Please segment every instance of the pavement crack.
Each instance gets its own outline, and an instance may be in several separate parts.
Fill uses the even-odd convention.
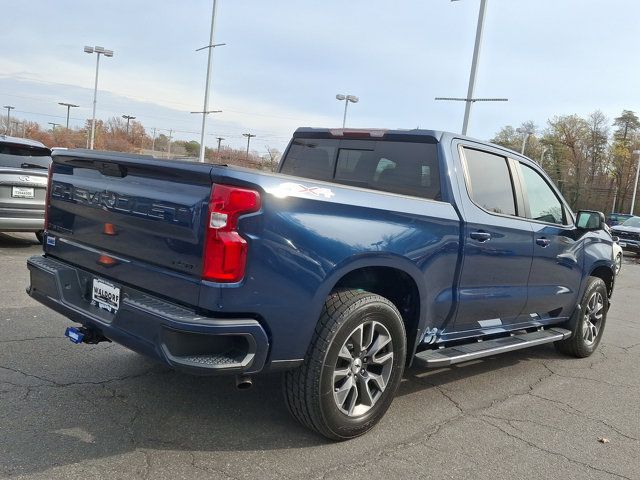
[[[562,458],[571,463],[582,466],[601,473],[605,473],[614,477],[628,480],[632,480],[631,478],[612,471],[596,467],[592,465],[570,457],[564,454],[541,446],[531,441],[514,434],[499,425],[479,416],[478,419],[495,428],[509,437],[527,445],[541,452]]]

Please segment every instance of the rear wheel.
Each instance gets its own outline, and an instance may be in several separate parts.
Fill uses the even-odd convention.
[[[300,368],[284,373],[284,393],[289,410],[302,424],[333,440],[344,440],[364,434],[380,420],[390,405],[401,379],[406,355],[406,341],[403,321],[396,307],[384,297],[359,290],[343,290],[331,294],[327,299],[312,342],[303,364]]]
[[[589,277],[586,289],[580,304],[582,308],[577,314],[579,317],[575,323],[575,327],[572,336],[568,339],[556,342],[557,349],[563,353],[582,358],[589,356],[596,350],[601,340],[604,331],[609,303],[606,286],[602,279],[595,277]]]
[[[35,232],[35,235],[39,243],[41,244],[43,243],[44,235],[44,231],[42,230]]]

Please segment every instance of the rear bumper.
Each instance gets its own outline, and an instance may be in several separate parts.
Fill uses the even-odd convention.
[[[44,211],[38,218],[23,218],[16,216],[5,216],[0,210],[0,231],[7,231],[16,232],[20,231],[27,232],[32,232],[39,231],[44,229]]]
[[[74,321],[98,330],[106,337],[128,348],[157,359],[179,370],[201,375],[255,373],[264,367],[269,347],[268,335],[257,320],[248,318],[214,318],[198,315],[194,311],[125,286],[121,286],[120,307],[115,315],[90,304],[90,290],[94,274],[48,257],[34,256],[27,261],[31,281],[27,291],[31,297]]]

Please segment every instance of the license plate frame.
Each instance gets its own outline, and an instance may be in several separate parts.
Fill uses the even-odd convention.
[[[99,278],[93,278],[91,292],[91,303],[99,308],[115,314],[118,310],[120,305],[121,291],[121,287],[117,286],[112,283]]]
[[[12,198],[20,198],[31,199],[35,198],[35,189],[36,188],[32,187],[12,186],[12,192],[11,194]]]

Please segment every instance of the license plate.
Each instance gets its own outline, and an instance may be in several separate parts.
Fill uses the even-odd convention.
[[[627,245],[627,243],[625,242],[619,242],[619,246],[622,247],[626,247]]]
[[[92,290],[92,303],[101,308],[113,313],[117,312],[119,307],[120,295],[120,288],[113,285],[100,279],[93,279]]]
[[[25,187],[13,186],[12,189],[12,197],[17,198],[34,198],[34,188],[32,187]]]

